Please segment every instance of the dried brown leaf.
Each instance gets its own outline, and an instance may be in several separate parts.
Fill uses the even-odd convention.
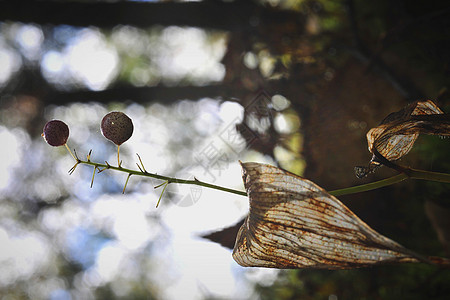
[[[243,178],[250,202],[250,211],[244,223],[239,230],[232,256],[239,265],[250,267],[293,268],[315,268],[338,269],[366,266],[381,263],[398,262],[415,262],[427,260],[373,230],[337,199],[315,184],[308,180],[272,166],[258,163],[241,163],[243,170]]]
[[[410,104],[401,110],[390,114],[382,121],[380,125],[369,130],[367,134],[368,148],[373,155],[368,167],[356,167],[357,177],[363,177],[373,170],[381,164],[379,156],[383,157],[388,161],[395,161],[406,155],[412,148],[419,134],[428,134],[446,136],[450,136],[450,118],[448,114],[444,114],[431,100],[416,102]]]

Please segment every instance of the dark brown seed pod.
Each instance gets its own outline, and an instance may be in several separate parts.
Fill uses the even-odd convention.
[[[57,120],[53,120],[48,122],[44,126],[42,135],[48,144],[56,147],[65,145],[68,139],[69,135],[69,128],[63,121]]]
[[[113,142],[119,146],[126,141],[131,137],[134,129],[132,121],[127,115],[121,112],[111,112],[104,116],[101,123],[101,127],[102,133],[105,137]]]

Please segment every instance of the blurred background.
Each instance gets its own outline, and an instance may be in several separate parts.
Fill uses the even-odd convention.
[[[0,1],[0,299],[347,299],[448,299],[450,292],[450,270],[421,264],[410,264],[337,271],[317,270],[277,270],[239,267],[230,256],[237,230],[248,210],[248,198],[200,187],[169,185],[158,208],[154,208],[163,188],[153,189],[163,182],[132,176],[125,193],[121,193],[128,174],[106,171],[96,175],[91,189],[92,167],[80,165],[71,176],[68,172],[75,162],[63,147],[51,148],[41,137],[43,125],[51,119],[62,119],[70,128],[69,146],[83,159],[92,148],[92,161],[116,163],[116,146],[101,136],[100,119],[111,110],[124,111],[134,122],[134,135],[120,148],[124,167],[137,169],[138,152],[148,172],[188,179],[193,178],[243,191],[239,160],[270,163],[310,179],[329,191],[377,180],[396,174],[385,168],[361,180],[355,177],[353,168],[370,160],[365,134],[391,112],[399,110],[411,101],[431,99],[444,111],[450,113],[450,7],[447,1],[276,0],[194,1]],[[410,180],[374,191],[339,197],[362,219],[380,233],[423,255],[450,256],[450,186],[445,184]],[[450,172],[450,141],[434,136],[422,136],[401,164],[433,171]]]

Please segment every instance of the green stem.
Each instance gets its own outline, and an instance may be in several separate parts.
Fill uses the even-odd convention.
[[[406,179],[414,179],[434,181],[448,183],[450,183],[450,174],[434,172],[414,169],[405,169],[405,172],[391,177],[389,178],[370,183],[347,188],[330,191],[329,192],[331,195],[338,196],[350,194],[367,191],[380,188],[386,186],[394,184],[402,181]]]
[[[341,189],[336,190],[328,191],[328,193],[334,196],[338,196],[356,193],[363,192],[379,188],[397,183],[409,178],[406,174],[403,173],[398,175],[385,179],[370,183]]]
[[[328,193],[334,196],[338,196],[363,192],[391,185],[402,181],[406,179],[415,179],[435,181],[447,183],[450,183],[450,174],[433,172],[413,169],[406,169],[405,172],[385,179],[374,182],[351,187],[336,190],[328,191]],[[94,163],[96,162],[78,160],[76,164],[84,164],[93,166],[101,170],[110,169],[127,173],[130,175],[135,175],[153,178],[165,181],[169,184],[171,183],[182,184],[190,184],[214,189],[218,190],[243,196],[247,196],[246,192],[203,182],[196,179],[192,180],[187,180],[170,177],[147,172],[129,169],[121,167],[116,167],[108,164]]]
[[[450,174],[444,173],[433,172],[421,170],[413,169],[408,169],[407,173],[410,178],[414,179],[427,180],[441,182],[446,183],[450,183]]]
[[[169,185],[170,183],[183,184],[187,184],[196,185],[223,191],[243,196],[247,196],[247,192],[232,189],[200,181],[196,179],[192,180],[187,180],[181,179],[145,172],[129,169],[121,167],[116,167],[108,164],[94,163],[96,162],[78,160],[80,161],[77,161],[81,164],[91,165],[100,169],[110,169],[118,171],[127,173],[132,175],[136,175],[153,178],[165,181],[167,181]]]

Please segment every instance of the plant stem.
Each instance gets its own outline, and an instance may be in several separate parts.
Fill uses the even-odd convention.
[[[409,178],[406,174],[402,173],[391,177],[389,178],[370,183],[341,189],[336,190],[328,191],[328,193],[334,196],[338,196],[350,194],[367,191],[380,188],[386,186],[394,184],[402,181]]]
[[[363,192],[379,188],[398,183],[406,179],[415,179],[435,181],[447,183],[450,183],[450,174],[433,172],[414,169],[406,169],[405,172],[385,179],[370,183],[355,186],[336,190],[328,191],[328,193],[334,196],[338,196]],[[243,196],[247,196],[247,192],[228,188],[200,181],[194,178],[194,180],[188,180],[165,176],[147,172],[148,171],[141,171],[129,169],[121,167],[117,167],[107,164],[96,163],[89,161],[77,160],[77,163],[94,166],[100,170],[110,169],[127,173],[130,175],[135,175],[153,178],[167,182],[167,185],[171,183],[182,184],[190,184],[214,189],[218,190]]]
[[[78,160],[72,152],[68,146],[66,142],[64,145],[65,147],[71,155],[75,160],[76,162]]]
[[[141,176],[153,178],[165,181],[167,181],[169,185],[170,183],[183,184],[188,184],[206,187],[231,193],[244,196],[247,196],[247,193],[244,191],[236,190],[204,182],[200,181],[196,179],[192,180],[187,180],[155,174],[153,173],[145,172],[129,169],[121,167],[117,167],[107,164],[95,163],[95,162],[79,160],[78,163],[83,164],[90,165],[98,168],[99,169],[110,169],[122,172],[128,173],[128,174]]]
[[[118,167],[121,167],[120,158],[120,145],[118,145],[117,148],[117,155]]]
[[[433,172],[415,169],[408,169],[407,173],[409,177],[413,179],[417,179],[435,181],[439,182],[450,183],[450,174],[444,173]]]
[[[405,169],[405,172],[391,177],[389,178],[370,183],[347,188],[330,191],[329,192],[331,195],[338,196],[350,194],[367,191],[379,188],[397,183],[402,181],[406,179],[414,179],[434,181],[448,183],[450,183],[450,174],[434,172],[414,169]]]

